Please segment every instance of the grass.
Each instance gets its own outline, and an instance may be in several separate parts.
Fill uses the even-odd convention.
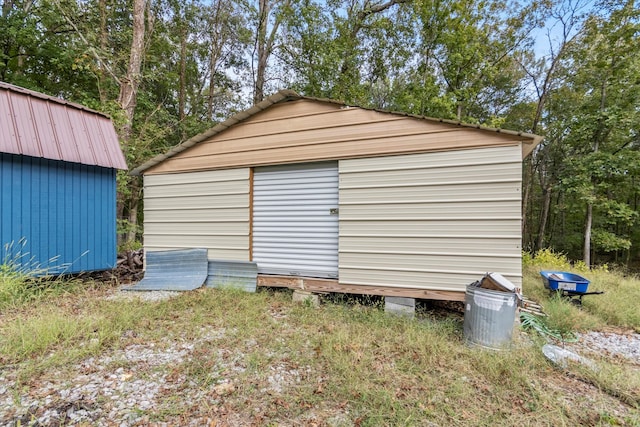
[[[54,297],[66,293],[74,293],[83,283],[78,280],[54,279],[46,277],[36,278],[14,271],[4,266],[0,265],[0,310],[5,310],[13,307],[17,307],[34,301]]]
[[[56,257],[48,260],[47,265],[43,266],[38,263],[24,251],[27,241],[22,238],[19,242],[7,244],[2,250],[2,263],[0,263],[0,310],[5,310],[13,307],[17,307],[37,300],[49,298],[66,293],[72,293],[85,283],[80,281],[62,277],[52,277],[49,273],[53,271],[64,271],[69,265],[56,265]]]
[[[640,301],[640,278],[632,276],[626,276],[618,272],[612,272],[596,271],[587,275],[592,282],[593,290],[603,290],[605,294],[589,298],[585,298],[584,304],[587,310],[602,320],[605,324],[628,328],[632,328],[640,333],[640,311],[638,308],[638,301]]]
[[[607,266],[587,271],[579,265],[575,268],[561,255],[554,254],[546,250],[540,256],[533,259],[525,257],[524,267],[523,290],[527,296],[543,303],[553,325],[560,330],[572,330],[576,331],[603,328],[609,326],[632,329],[640,333],[640,311],[637,306],[640,299],[640,278],[617,271],[608,271]],[[561,299],[551,298],[548,291],[543,286],[539,270],[555,270],[576,272],[591,281],[588,291],[605,291],[602,295],[584,296],[583,301],[583,309],[574,306]]]
[[[640,277],[617,271],[611,271],[605,266],[589,270],[583,265],[571,265],[565,257],[546,250],[541,252],[539,257],[525,259],[524,267],[523,290],[526,295],[541,303],[548,315],[545,319],[546,326],[564,336],[576,331],[603,330],[617,329],[623,332],[630,330],[640,333],[640,313],[637,302],[640,298]],[[591,384],[637,409],[640,407],[640,371],[637,367],[595,355],[589,355],[597,358],[595,370],[580,366],[572,366],[569,372],[584,382]],[[539,274],[540,270],[558,270],[574,272],[583,276],[590,280],[589,291],[605,291],[600,295],[585,296],[581,308],[565,299],[550,293],[544,286]]]
[[[51,377],[55,371],[77,376],[77,366],[86,358],[118,354],[119,350],[135,345],[151,346],[159,351],[174,345],[189,345],[189,354],[182,362],[148,368],[147,376],[161,370],[165,383],[177,386],[158,398],[153,411],[137,411],[148,415],[150,422],[184,423],[198,416],[264,425],[498,425],[640,425],[640,376],[637,369],[617,362],[597,361],[600,368],[596,373],[573,366],[568,374],[555,369],[527,339],[519,339],[511,351],[485,351],[463,345],[461,320],[457,317],[406,319],[385,314],[376,298],[364,301],[348,297],[325,299],[319,308],[292,303],[289,291],[248,293],[231,289],[193,291],[169,300],[156,302],[108,300],[102,298],[111,290],[92,286],[33,300],[28,304],[12,305],[0,313],[0,360],[6,374],[16,381],[14,393]],[[613,322],[633,325],[633,313],[615,317],[603,308],[579,310],[561,301],[552,309],[559,328],[578,329],[603,326]],[[546,299],[535,287],[543,287],[532,270],[525,275],[525,292]],[[138,372],[131,361],[117,359],[108,366]],[[559,319],[574,316],[578,317],[562,324]],[[546,310],[556,302],[545,300]]]

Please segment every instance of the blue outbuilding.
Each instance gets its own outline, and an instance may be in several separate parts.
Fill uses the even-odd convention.
[[[108,116],[77,104],[5,83],[0,82],[0,256],[0,263],[12,262],[30,270],[46,270],[50,273],[72,273],[110,269],[116,265],[116,170],[128,168],[113,125]]]

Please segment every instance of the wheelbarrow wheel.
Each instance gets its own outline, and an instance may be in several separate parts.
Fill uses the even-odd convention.
[[[576,307],[582,307],[582,295],[577,295],[568,293],[560,289],[556,290],[550,290],[550,295],[552,298],[555,297],[566,300]]]

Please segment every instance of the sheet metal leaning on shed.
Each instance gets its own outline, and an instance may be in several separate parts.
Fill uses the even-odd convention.
[[[217,260],[208,260],[208,273],[206,282],[206,286],[215,288],[228,287],[236,288],[244,290],[248,292],[255,292],[257,284],[257,265],[255,262],[241,261]]]
[[[0,152],[29,156],[118,169],[127,169],[126,161],[120,147],[117,135],[109,117],[101,113],[73,103],[6,83],[0,81]]]
[[[207,271],[208,265],[206,249],[189,249],[169,251],[147,252],[145,255],[146,269],[144,278],[138,283],[123,290],[131,291],[153,291],[157,290],[172,291],[185,291],[197,289],[203,285],[207,278]]]

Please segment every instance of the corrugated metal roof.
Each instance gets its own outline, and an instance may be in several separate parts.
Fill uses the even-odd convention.
[[[208,130],[187,140],[182,143],[177,145],[164,154],[158,155],[131,171],[131,175],[138,175],[150,168],[179,153],[197,144],[202,141],[206,140],[236,124],[243,121],[268,108],[275,104],[288,101],[303,99],[320,102],[331,103],[346,107],[351,106],[343,102],[330,99],[302,96],[291,90],[280,90],[252,107],[237,114]],[[481,125],[469,124],[452,120],[442,119],[386,110],[353,106],[354,107],[390,114],[411,117],[423,120],[477,129],[484,131],[494,132],[518,136],[523,138],[523,142],[531,148],[524,151],[528,154],[542,141],[543,137],[533,134],[516,131],[486,127]]]
[[[0,82],[0,152],[24,155],[55,160],[120,169],[127,169],[126,161],[120,147],[118,138],[110,118],[104,114],[85,107],[37,92],[18,87],[4,82]]]

